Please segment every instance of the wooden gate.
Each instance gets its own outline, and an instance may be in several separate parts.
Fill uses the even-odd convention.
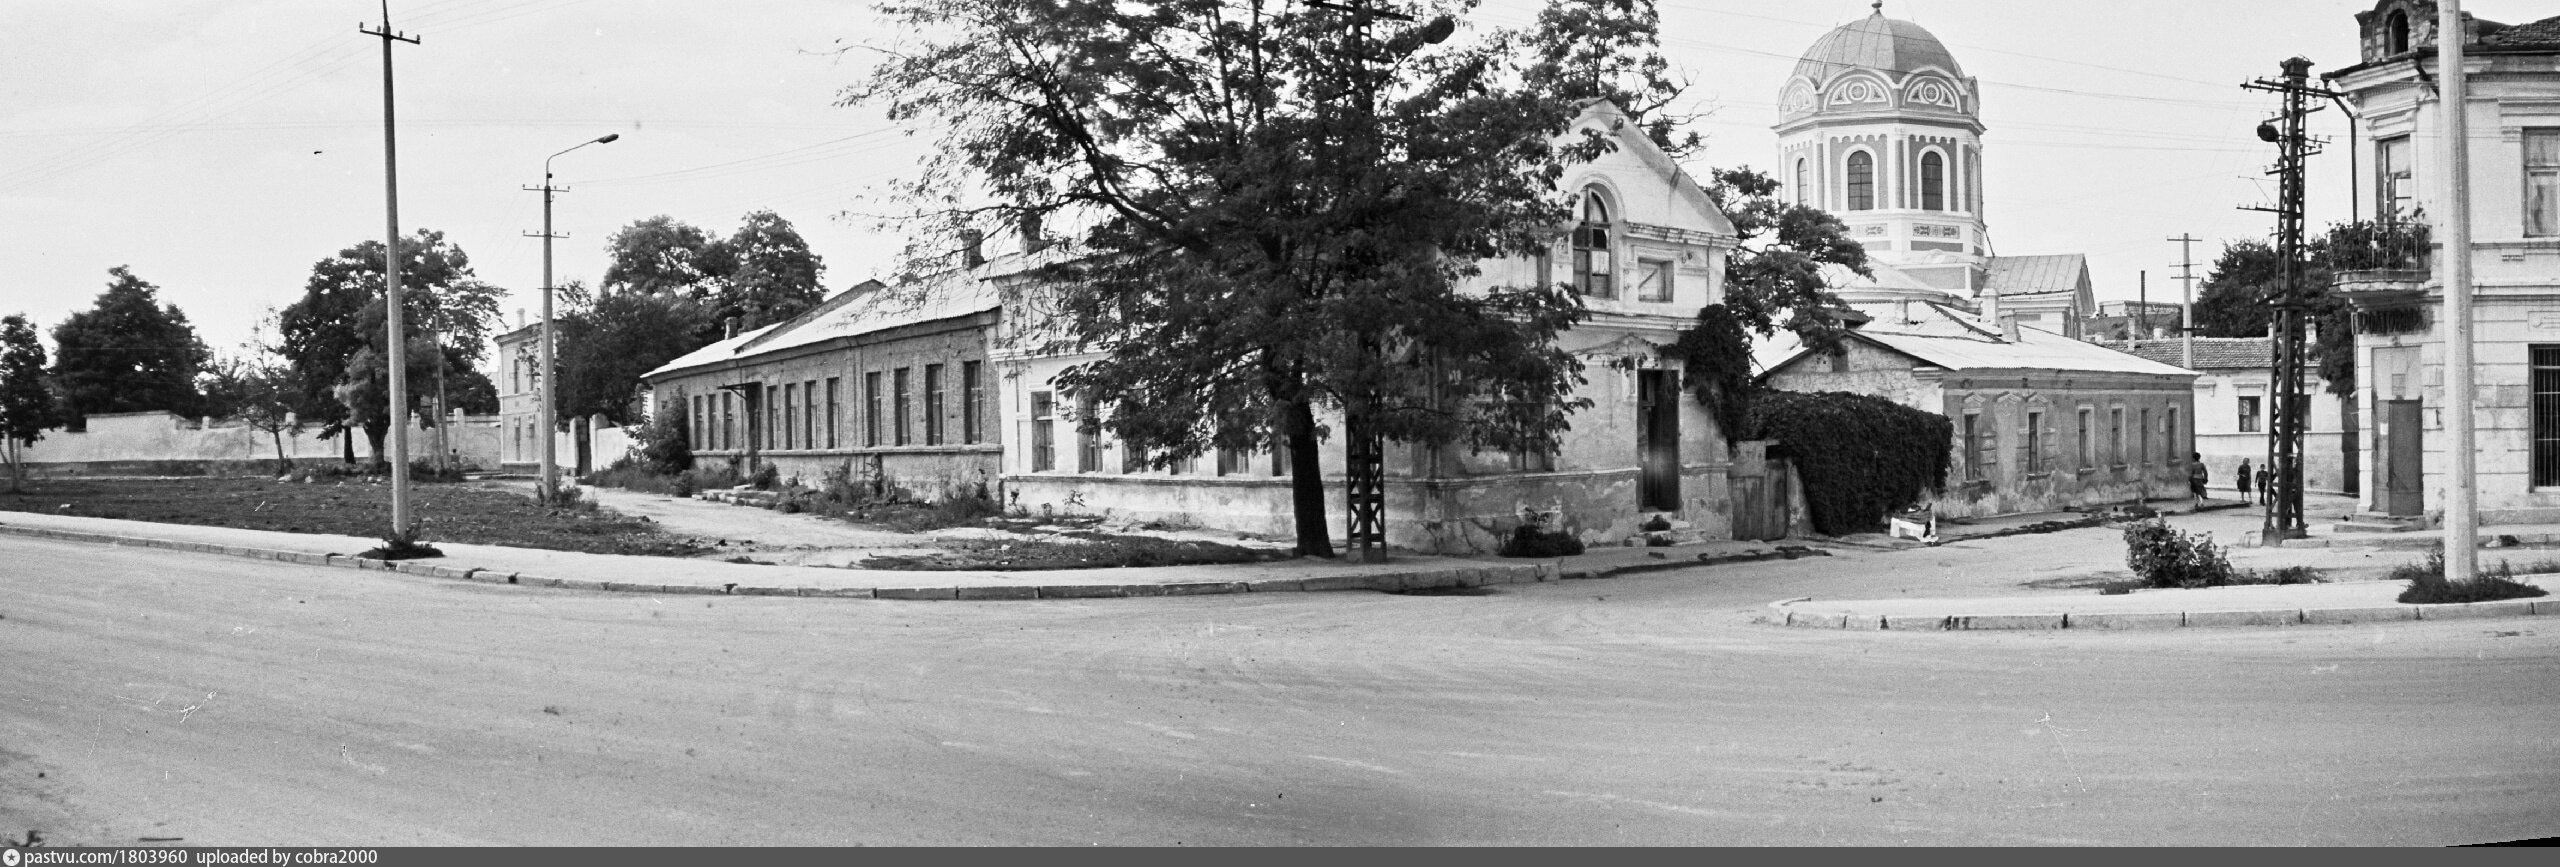
[[[1737,444],[1735,459],[1730,475],[1730,498],[1734,539],[1740,540],[1773,540],[1787,538],[1795,522],[1792,505],[1795,484],[1790,463],[1785,458],[1767,458],[1768,441],[1749,441]]]

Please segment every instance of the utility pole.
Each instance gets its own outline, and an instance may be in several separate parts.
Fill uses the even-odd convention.
[[[2476,454],[2471,248],[2471,212],[2465,31],[2459,0],[2443,0],[2439,7],[2438,42],[2441,132],[2438,140],[2444,148],[2450,200],[2443,219],[2447,231],[2444,251],[2446,412],[2444,417],[2451,467],[2445,515],[2445,578],[2449,581],[2469,581],[2477,575],[2477,535]]]
[[[387,310],[391,465],[392,521],[390,539],[395,543],[410,541],[408,433],[406,358],[397,188],[396,145],[392,49],[395,42],[419,43],[419,39],[392,31],[387,0],[382,0],[383,24],[378,30],[368,30],[360,23],[358,32],[382,39],[386,201],[385,285]]]
[[[550,162],[559,156],[591,144],[611,143],[619,139],[619,134],[609,134],[565,149],[545,159],[543,186],[523,188],[529,191],[538,190],[543,193],[543,229],[539,234],[527,233],[528,237],[543,238],[543,253],[540,330],[538,339],[537,406],[537,424],[540,430],[537,500],[546,505],[554,503],[558,495],[558,468],[556,446],[556,388],[553,261],[553,241],[564,236],[553,231],[553,202],[555,193],[567,190],[554,185]]]
[[[2275,208],[2251,208],[2276,213],[2278,250],[2283,266],[2279,295],[2270,304],[2277,318],[2277,347],[2272,362],[2274,411],[2270,414],[2268,462],[2274,473],[2274,488],[2266,510],[2262,540],[2301,539],[2307,532],[2303,509],[2303,447],[2307,402],[2303,393],[2306,355],[2305,322],[2309,303],[2304,282],[2304,207],[2307,158],[2318,151],[2305,131],[2306,117],[2320,108],[2307,103],[2311,96],[2331,97],[2333,93],[2308,84],[2309,60],[2298,56],[2281,62],[2282,79],[2260,79],[2242,86],[2246,89],[2274,92],[2283,97],[2279,117],[2262,123],[2256,131],[2262,140],[2279,146],[2279,164],[2268,173],[2279,175],[2279,200]]]
[[[2147,270],[2139,270],[2138,275],[2138,295],[2134,346],[2138,348],[2142,339],[2148,334]]]
[[[2196,327],[2193,320],[2194,282],[2195,278],[2192,272],[2192,243],[2201,240],[2183,232],[2181,236],[2165,240],[2182,244],[2181,274],[2178,278],[2184,286],[2184,296],[2181,319],[2183,368],[2194,369],[2193,338]]]

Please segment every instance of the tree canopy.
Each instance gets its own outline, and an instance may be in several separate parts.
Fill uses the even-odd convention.
[[[4,446],[11,474],[11,491],[17,492],[22,484],[21,449],[40,440],[45,430],[56,425],[55,398],[46,382],[46,352],[32,324],[20,313],[0,318],[0,446]]]
[[[353,427],[364,427],[377,455],[390,423],[387,372],[388,341],[381,242],[368,239],[315,263],[303,297],[277,314],[281,349],[302,389],[296,408],[302,420],[324,424],[325,435]],[[412,412],[432,393],[438,358],[444,360],[446,377],[486,382],[477,369],[498,316],[503,289],[477,280],[466,253],[436,230],[422,229],[401,243],[404,323],[409,328]]]
[[[174,304],[161,304],[156,286],[139,278],[123,265],[108,269],[112,279],[90,309],[72,314],[52,330],[56,348],[52,378],[64,406],[74,418],[98,413],[165,411],[191,416],[203,409],[195,380],[212,356],[182,311]]]
[[[695,339],[707,317],[701,304],[682,295],[607,290],[590,306],[560,319],[556,347],[560,381],[558,412],[568,417],[602,414],[620,425],[639,420],[634,408],[643,374],[700,346]]]
[[[1846,306],[1824,279],[1824,265],[1840,265],[1859,275],[1871,274],[1863,247],[1849,238],[1844,224],[1833,215],[1808,205],[1783,200],[1778,181],[1747,167],[1713,170],[1707,191],[1735,225],[1739,242],[1725,260],[1725,302],[1701,308],[1696,326],[1686,329],[1670,352],[1683,360],[1683,377],[1696,399],[1716,418],[1730,445],[1757,434],[1747,428],[1755,386],[1751,347],[1753,333],[1765,339],[1784,326],[1811,348],[1836,349]]]
[[[2263,239],[2244,239],[2227,242],[2202,283],[2193,307],[2197,335],[2211,337],[2267,337],[2274,323],[2273,302],[2281,297],[2284,263],[2276,247]],[[2354,365],[2353,318],[2344,300],[2332,291],[2333,275],[2330,239],[2316,236],[2305,239],[2304,292],[2312,303],[2308,323],[2311,355],[2332,394],[2351,394],[2357,381]],[[2353,229],[2354,223],[2331,228],[2332,233]]]
[[[633,293],[682,297],[703,306],[703,322],[691,338],[696,342],[677,351],[688,351],[718,338],[727,317],[739,317],[744,328],[773,324],[812,308],[824,299],[823,262],[789,221],[767,209],[746,214],[739,229],[726,240],[664,214],[636,221],[616,232],[606,246],[610,261],[599,294]]]
[[[1580,365],[1554,339],[1584,315],[1579,298],[1557,284],[1461,290],[1484,259],[1544,250],[1571,217],[1558,182],[1567,168],[1613,146],[1602,132],[1566,136],[1588,99],[1656,92],[1652,3],[1611,0],[1558,1],[1529,28],[1448,40],[1469,3],[1376,3],[1371,10],[1249,0],[893,0],[880,8],[902,35],[865,81],[844,91],[844,103],[884,105],[893,120],[938,129],[941,146],[904,190],[925,232],[986,231],[1029,221],[1079,228],[1079,258],[1048,273],[1059,313],[1051,351],[1094,353],[1056,379],[1061,388],[1097,399],[1106,412],[1089,420],[1160,466],[1216,448],[1288,451],[1300,551],[1330,556],[1316,446],[1332,432],[1315,421],[1321,406],[1400,442],[1547,449],[1579,402]],[[1641,113],[1620,121],[1653,134]]]

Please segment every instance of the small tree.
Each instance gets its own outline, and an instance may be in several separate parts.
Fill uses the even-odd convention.
[[[0,435],[10,470],[10,492],[17,493],[23,489],[23,448],[41,439],[44,431],[56,424],[54,398],[45,381],[46,353],[34,328],[23,315],[15,314],[0,319]]]
[[[236,354],[218,359],[208,371],[204,389],[207,399],[221,416],[238,420],[251,429],[271,437],[276,450],[279,473],[291,468],[292,463],[283,443],[287,436],[298,437],[304,426],[295,410],[301,392],[291,367],[262,337],[268,324],[264,321]]]

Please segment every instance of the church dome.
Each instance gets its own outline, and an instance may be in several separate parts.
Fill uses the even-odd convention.
[[[1916,23],[1885,17],[1878,2],[1876,11],[1868,17],[1833,29],[1813,44],[1801,58],[1791,78],[1800,77],[1821,83],[1846,68],[1865,68],[1905,74],[1932,67],[1952,77],[1963,79],[1963,72],[1945,46],[1934,35]]]

